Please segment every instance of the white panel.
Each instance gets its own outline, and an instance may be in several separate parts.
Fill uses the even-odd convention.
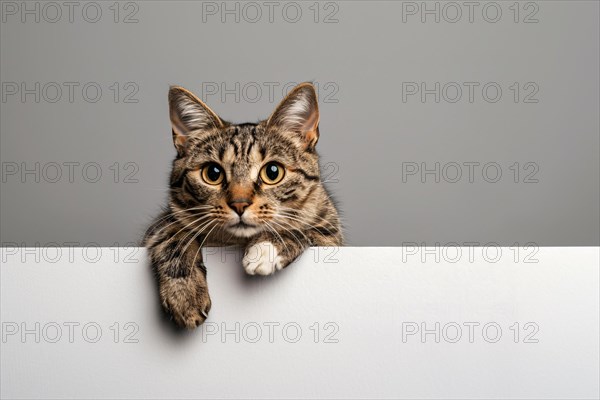
[[[177,333],[159,311],[155,284],[142,249],[107,248],[95,249],[3,249],[1,273],[1,394],[3,398],[360,398],[398,397],[414,398],[599,398],[599,251],[598,247],[530,249],[501,248],[497,262],[491,262],[497,249],[464,248],[455,263],[456,249],[441,249],[373,248],[311,249],[296,264],[270,278],[244,276],[237,250],[207,249],[208,278],[214,307],[205,326],[194,332]],[[414,327],[433,331],[425,336],[407,333]],[[91,342],[99,326],[102,334],[96,343]],[[292,343],[298,327],[302,330],[296,343]],[[463,335],[454,343],[458,325]],[[494,344],[497,326],[503,330]],[[54,344],[58,326],[62,334]],[[262,334],[255,342],[258,326]],[[270,341],[269,323],[274,330]],[[474,330],[470,339],[469,322]]]

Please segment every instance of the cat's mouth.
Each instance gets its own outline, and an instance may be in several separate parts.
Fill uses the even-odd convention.
[[[240,219],[239,221],[233,224],[227,226],[227,228],[230,232],[236,236],[241,237],[249,237],[254,235],[258,233],[262,230],[259,225],[251,224],[245,222]]]
[[[258,227],[257,225],[249,224],[245,222],[240,219],[237,223],[230,226],[230,228],[243,228],[243,229],[247,228],[251,228],[253,229]]]

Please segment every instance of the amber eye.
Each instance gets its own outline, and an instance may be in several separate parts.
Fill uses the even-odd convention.
[[[274,162],[269,162],[261,169],[260,176],[263,182],[270,185],[276,184],[282,180],[285,174],[285,169],[281,164]]]
[[[211,185],[217,185],[222,182],[224,178],[224,174],[222,168],[218,164],[214,163],[210,163],[203,167],[201,173],[203,180],[207,183]]]

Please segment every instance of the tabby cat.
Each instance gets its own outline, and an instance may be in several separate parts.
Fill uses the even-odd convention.
[[[268,275],[287,266],[309,246],[341,246],[343,239],[338,213],[320,178],[318,159],[315,147],[319,138],[319,115],[316,92],[312,84],[304,83],[295,87],[282,101],[268,119],[257,123],[232,124],[223,120],[192,93],[181,87],[171,87],[168,96],[173,139],[177,154],[172,166],[168,206],[147,231],[142,244],[147,247],[152,266],[157,277],[161,304],[177,325],[192,329],[204,322],[211,307],[206,278],[206,268],[202,259],[201,246],[220,246],[237,245],[245,248],[242,264],[248,275]]]

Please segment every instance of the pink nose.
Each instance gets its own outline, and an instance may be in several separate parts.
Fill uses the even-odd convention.
[[[245,199],[238,199],[228,203],[229,207],[233,209],[237,214],[241,216],[244,212],[246,208],[252,204],[249,200]]]

